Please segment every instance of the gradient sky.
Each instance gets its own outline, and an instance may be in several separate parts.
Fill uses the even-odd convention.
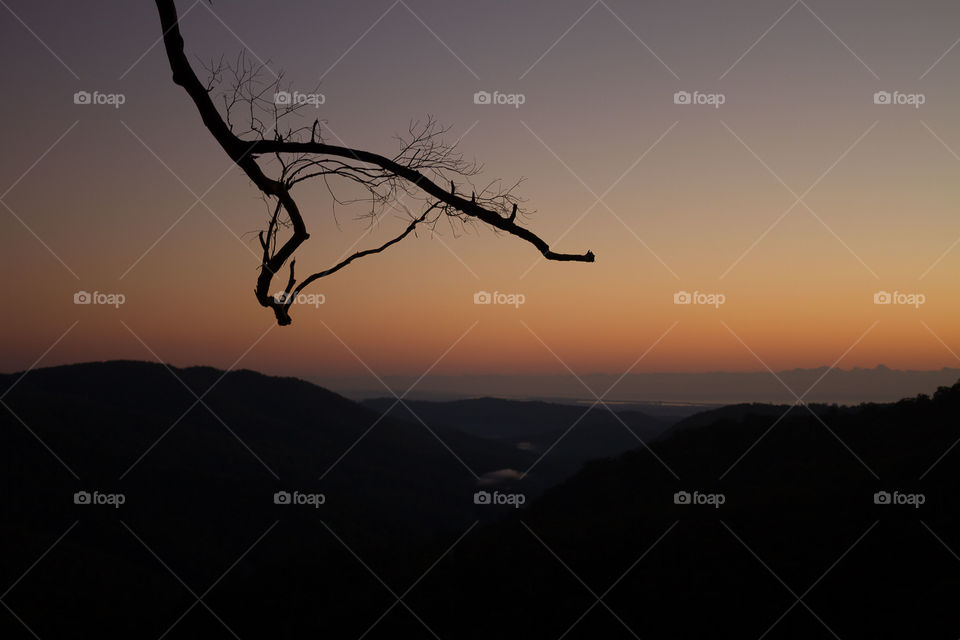
[[[436,363],[433,373],[622,373],[647,351],[635,371],[773,370],[826,365],[930,369],[957,365],[959,351],[960,199],[960,45],[960,4],[945,2],[730,2],[558,0],[551,2],[416,0],[179,3],[188,53],[194,62],[248,50],[305,92],[320,83],[330,140],[390,155],[410,120],[432,114],[445,124],[465,155],[485,163],[483,178],[526,179],[519,192],[537,212],[526,224],[563,252],[595,251],[595,265],[542,262],[531,245],[478,226],[462,235],[424,233],[313,286],[327,301],[321,308],[295,308],[293,326],[280,328],[254,298],[256,231],[266,215],[258,192],[220,150],[181,89],[172,84],[152,0],[104,0],[85,3],[3,0],[0,14],[5,152],[0,162],[0,261],[4,270],[0,369],[10,372],[41,364],[124,358],[164,360],[179,365],[243,366],[271,373],[305,376],[418,375]],[[348,209],[333,219],[329,199],[307,188],[300,197],[312,238],[297,254],[301,273],[328,267],[347,251],[379,245],[405,225],[389,215],[372,231]],[[73,305],[76,290],[123,293],[128,301],[120,308]],[[477,290],[524,293],[522,308],[473,305]],[[473,104],[473,93],[480,90],[525,94],[522,108]],[[723,293],[722,308],[674,305],[679,290]],[[122,108],[73,104],[79,90],[125,94]],[[673,104],[679,90],[725,94],[722,108]],[[921,308],[872,303],[877,290],[924,294]],[[874,105],[875,91],[924,94],[924,106]]]

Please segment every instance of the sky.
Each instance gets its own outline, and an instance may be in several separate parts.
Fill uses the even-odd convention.
[[[561,252],[595,252],[595,264],[545,262],[531,245],[480,226],[457,232],[442,225],[316,283],[307,293],[323,294],[323,305],[296,307],[291,327],[279,327],[252,295],[259,261],[255,234],[267,216],[258,192],[221,151],[168,71],[154,2],[107,0],[66,4],[43,0],[2,0],[0,11],[5,152],[0,157],[0,296],[0,370],[13,372],[34,366],[123,358],[243,368],[310,378],[509,374],[570,374],[780,370],[826,366],[931,369],[956,366],[960,349],[960,215],[960,87],[960,5],[947,2],[841,1],[647,2],[560,0],[552,2],[423,0],[178,2],[188,54],[202,78],[200,63],[244,52],[302,92],[320,92],[325,103],[316,110],[330,141],[389,155],[412,120],[437,117],[464,156],[484,163],[479,181],[525,179],[517,192],[536,213],[523,222]],[[304,188],[299,200],[312,236],[296,255],[302,272],[324,269],[353,251],[379,245],[407,225],[402,216],[388,213],[371,228],[362,208],[334,210],[321,189]],[[77,91],[118,97],[122,104],[74,104]],[[474,304],[478,291],[511,295],[523,304]],[[515,104],[476,104],[476,92],[496,93]],[[124,304],[74,304],[77,292],[104,293],[97,300]]]

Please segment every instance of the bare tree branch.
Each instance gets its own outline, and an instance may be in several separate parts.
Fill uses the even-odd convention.
[[[477,175],[480,167],[465,160],[441,139],[446,132],[430,117],[423,124],[411,123],[407,138],[401,139],[400,151],[392,157],[324,142],[322,122],[318,119],[306,126],[283,129],[289,118],[299,111],[303,104],[279,104],[275,97],[281,86],[282,76],[269,83],[259,82],[264,63],[253,64],[241,53],[233,63],[217,60],[206,67],[210,80],[202,84],[186,57],[175,0],[156,0],[167,57],[173,74],[173,81],[184,89],[196,107],[206,127],[228,155],[267,198],[277,198],[267,229],[259,233],[263,259],[254,294],[262,306],[272,309],[280,325],[290,324],[289,308],[299,293],[311,283],[338,271],[357,259],[381,252],[410,235],[419,223],[434,224],[441,215],[462,222],[479,221],[531,243],[547,260],[594,262],[594,253],[575,254],[554,252],[537,234],[516,223],[520,203],[511,192],[518,183],[505,190],[491,183],[479,191],[470,184],[471,199],[457,195],[457,186],[450,174],[466,178]],[[402,195],[412,196],[428,208],[414,217],[404,232],[379,247],[358,252],[330,268],[310,275],[297,286],[294,271],[293,253],[309,238],[305,222],[291,191],[296,184],[309,179],[323,179],[336,207],[358,201],[354,198],[342,199],[334,190],[330,178],[340,178],[362,187],[370,204],[370,214],[375,220],[386,205],[392,208]],[[288,284],[279,297],[269,293],[272,280],[290,260]],[[257,160],[270,156],[280,167],[280,179],[267,177]],[[222,116],[210,94],[226,82],[228,75],[233,77],[222,97],[224,112]],[[234,114],[242,110],[247,123],[239,134]],[[282,243],[277,237],[281,228],[291,228],[292,234]],[[426,217],[435,210],[439,214],[430,222]],[[449,181],[450,189],[438,186]]]
[[[439,204],[434,204],[427,209],[420,217],[412,221],[403,232],[379,247],[358,252],[353,254],[332,267],[312,275],[307,278],[298,286],[294,292],[295,296],[301,292],[304,288],[317,279],[328,276],[338,271],[357,259],[381,252],[402,240],[415,230],[416,226],[425,220],[429,213],[437,208]]]

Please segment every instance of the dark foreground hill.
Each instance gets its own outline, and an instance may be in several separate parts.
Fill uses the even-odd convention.
[[[954,606],[960,595],[960,445],[960,386],[899,403],[851,408],[745,406],[693,422],[652,444],[611,459],[597,461],[521,509],[474,504],[474,491],[509,504],[529,481],[478,486],[477,477],[502,468],[525,468],[531,453],[445,425],[382,415],[302,381],[201,368],[174,370],[142,363],[103,363],[48,369],[0,378],[1,447],[0,637],[272,638],[314,636],[338,638],[957,638],[960,630]],[[304,504],[274,504],[277,491]]]
[[[363,405],[400,420],[417,421],[417,416],[430,424],[447,425],[474,436],[494,440],[540,456],[548,451],[541,474],[548,474],[551,480],[558,480],[578,470],[586,460],[614,456],[654,441],[670,427],[672,422],[633,410],[613,412],[602,405],[568,405],[543,402],[482,398],[444,402],[422,401],[409,401],[401,407],[391,398],[364,400]]]
[[[352,554],[375,561],[378,573],[398,581],[412,557],[430,559],[433,548],[478,520],[494,518],[504,509],[473,504],[479,477],[502,468],[527,468],[535,454],[448,428],[385,418],[336,394],[299,380],[267,377],[250,371],[224,372],[209,368],[172,369],[141,362],[107,362],[51,368],[0,377],[0,467],[2,494],[0,592],[17,583],[3,599],[42,638],[74,636],[81,623],[96,623],[97,635],[158,638],[194,600],[180,578],[199,596],[275,522],[280,522],[211,595],[254,615],[247,602],[263,602],[263,608],[280,607],[349,630],[377,616],[392,598]],[[302,496],[323,495],[323,505],[274,504],[277,491]],[[16,579],[71,526],[70,533],[19,583]],[[120,507],[95,504],[99,496],[122,495]],[[29,634],[10,614],[11,634],[0,633],[5,638]],[[78,492],[89,494],[91,504],[74,504]]]
[[[717,413],[715,421],[697,427],[695,419],[651,447],[593,464],[521,512],[465,541],[422,588],[425,604],[455,611],[467,601],[486,613],[474,638],[507,628],[518,637],[615,638],[952,638],[960,636],[956,606],[960,593],[960,384],[892,405],[866,405],[854,408],[742,406]],[[457,576],[471,576],[462,591],[447,593],[441,585]],[[437,633],[453,635],[458,623],[450,619]]]

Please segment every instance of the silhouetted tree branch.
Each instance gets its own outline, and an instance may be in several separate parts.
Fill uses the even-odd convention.
[[[186,58],[175,0],[156,0],[165,48],[175,82],[190,96],[206,127],[229,156],[255,184],[267,200],[276,199],[267,228],[259,233],[263,259],[254,294],[262,306],[272,309],[280,325],[290,324],[290,308],[299,293],[310,283],[340,270],[357,259],[383,251],[413,233],[419,224],[434,226],[441,217],[462,222],[479,221],[531,243],[547,260],[594,262],[594,253],[572,254],[554,252],[546,242],[534,233],[516,223],[520,202],[512,193],[517,184],[502,190],[497,180],[478,190],[468,179],[480,173],[477,164],[467,162],[441,137],[447,132],[432,119],[410,125],[407,138],[401,139],[400,151],[391,157],[325,142],[322,122],[316,118],[309,126],[281,129],[304,104],[277,104],[276,93],[281,88],[282,76],[262,83],[263,64],[253,64],[241,53],[235,62],[210,64],[208,84],[202,83]],[[334,188],[330,178],[344,179],[362,188],[374,219],[387,207],[396,208],[402,195],[411,196],[427,208],[419,215],[410,214],[411,222],[402,233],[377,248],[358,252],[326,270],[316,272],[296,284],[293,254],[309,237],[305,222],[291,191],[301,181],[322,178],[336,205],[355,203],[359,198],[343,199]],[[281,295],[270,295],[271,282],[290,260],[288,282]],[[279,179],[266,176],[258,161],[268,156],[281,166]],[[226,82],[230,82],[223,94],[223,114],[219,111],[210,94]],[[462,193],[471,192],[470,200],[458,194],[458,184],[452,176],[467,180]],[[291,235],[283,242],[278,237],[281,229],[291,229]]]

